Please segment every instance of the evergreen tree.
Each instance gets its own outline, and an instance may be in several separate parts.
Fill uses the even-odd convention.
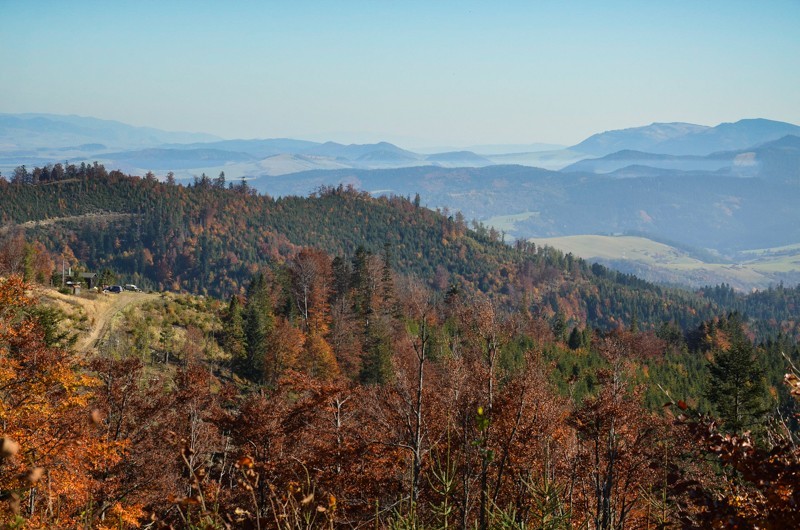
[[[754,356],[753,346],[745,339],[736,337],[728,349],[716,351],[712,362],[709,363],[709,374],[705,395],[714,407],[721,420],[729,431],[739,433],[757,428],[766,412],[766,388],[761,369]]]
[[[364,353],[362,360],[362,366],[359,375],[360,382],[364,384],[384,384],[391,380],[393,372],[391,358],[391,341],[385,323],[379,318],[369,319],[365,332]]]
[[[274,316],[267,282],[263,273],[258,273],[253,279],[247,289],[247,299],[244,311],[244,332],[246,347],[246,359],[243,374],[257,381],[264,381],[264,370],[269,352],[269,338],[274,327]]]
[[[243,313],[241,304],[237,295],[233,295],[230,301],[226,317],[223,323],[223,347],[231,356],[234,369],[239,370],[246,365],[247,355]]]
[[[366,323],[374,311],[372,304],[373,290],[373,286],[369,276],[368,263],[368,259],[370,255],[363,246],[359,246],[356,251],[353,259],[351,283],[351,287],[353,291],[353,309],[356,315],[363,319]]]
[[[569,337],[568,341],[568,345],[570,349],[575,350],[579,349],[583,344],[583,335],[578,329],[576,325],[572,330]]]
[[[333,277],[332,294],[333,300],[342,300],[349,291],[351,284],[352,269],[349,262],[339,257],[335,257],[332,262],[332,271]]]
[[[391,264],[391,247],[389,243],[385,243],[382,258],[381,283],[380,285],[381,293],[381,304],[382,314],[387,315],[396,315],[400,311],[395,295],[393,275]]]
[[[214,187],[218,189],[224,189],[226,180],[224,171],[220,171],[219,175],[214,181]]]
[[[554,316],[551,325],[553,333],[557,341],[564,341],[567,336],[567,331],[568,327],[567,323],[566,316],[561,310],[558,310]]]

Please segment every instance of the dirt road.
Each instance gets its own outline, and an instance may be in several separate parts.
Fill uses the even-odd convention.
[[[106,293],[100,293],[93,297],[88,297],[65,295],[53,290],[48,290],[41,295],[51,300],[63,310],[66,306],[79,306],[84,314],[89,325],[89,332],[80,332],[75,348],[79,352],[87,352],[95,348],[108,331],[115,316],[129,307],[157,299],[159,295],[155,293],[150,294],[138,292]],[[70,312],[68,307],[65,312]]]

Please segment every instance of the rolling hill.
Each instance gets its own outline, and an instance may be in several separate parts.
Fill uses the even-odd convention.
[[[576,151],[600,156],[623,150],[630,150],[656,152],[656,146],[667,140],[706,130],[707,126],[678,122],[674,123],[655,123],[645,126],[617,130],[607,131],[593,135],[571,148]]]
[[[45,185],[0,184],[0,209],[3,213],[2,225],[8,235],[23,229],[27,239],[40,241],[58,254],[66,248],[92,270],[112,269],[140,286],[228,296],[242,290],[256,270],[268,268],[294,258],[302,247],[312,246],[349,261],[360,246],[378,255],[389,249],[393,268],[431,285],[468,291],[479,290],[499,296],[514,305],[524,298],[534,311],[548,315],[562,308],[570,315],[604,328],[614,327],[616,322],[629,322],[635,312],[641,323],[655,323],[670,320],[690,325],[717,311],[714,305],[687,292],[659,287],[564,255],[551,249],[505,245],[485,227],[471,232],[461,220],[449,218],[400,198],[373,198],[364,193],[343,188],[325,189],[308,198],[291,197],[278,199],[254,195],[241,188],[229,190],[206,185],[186,187],[112,174],[99,173]]]

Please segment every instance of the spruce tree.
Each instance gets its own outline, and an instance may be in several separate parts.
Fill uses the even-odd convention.
[[[568,341],[568,345],[571,350],[577,350],[583,346],[583,335],[578,329],[576,325],[572,330],[569,337]]]
[[[231,355],[233,370],[240,371],[246,366],[247,356],[243,312],[238,296],[234,295],[230,301],[226,317],[223,323],[223,347],[227,353]]]
[[[269,351],[269,338],[274,327],[274,316],[269,291],[265,277],[263,273],[258,273],[253,279],[247,289],[247,300],[244,311],[244,333],[247,353],[243,374],[252,379],[261,382],[264,378],[264,369]]]
[[[384,321],[378,317],[370,320],[365,330],[364,351],[359,379],[362,384],[384,384],[390,381],[393,375],[391,342]]]
[[[705,396],[711,403],[727,430],[737,433],[758,428],[767,411],[766,388],[761,369],[754,356],[753,346],[744,338],[736,338],[731,344],[729,348],[717,350],[709,366],[709,374]]]

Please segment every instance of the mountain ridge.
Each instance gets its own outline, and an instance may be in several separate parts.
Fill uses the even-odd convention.
[[[24,113],[20,114],[0,113],[0,146],[21,136],[25,138],[34,138],[33,146],[51,148],[77,146],[81,144],[96,143],[114,146],[117,141],[122,148],[126,145],[153,146],[166,142],[215,141],[220,137],[204,133],[194,133],[175,131],[167,131],[151,127],[134,126],[118,121],[75,115],[62,115],[42,113]],[[29,145],[22,148],[32,147]]]
[[[596,158],[585,159],[563,168],[562,172],[582,172],[587,171],[599,174],[612,174],[624,169],[628,175],[637,175],[631,171],[632,166],[648,169],[641,174],[651,174],[660,169],[668,171],[704,171],[717,172],[723,170],[737,176],[761,176],[765,178],[782,178],[788,181],[799,174],[791,169],[800,165],[800,135],[787,135],[780,138],[737,150],[716,151],[704,156],[696,155],[673,155],[632,150],[622,150]]]
[[[286,172],[295,167],[298,171],[331,168],[330,158],[355,169],[395,168],[434,164],[450,167],[477,167],[510,163],[553,169],[585,170],[578,161],[626,150],[670,156],[707,156],[712,153],[747,148],[775,140],[789,132],[800,135],[800,127],[788,123],[758,118],[720,124],[714,127],[681,122],[654,123],[650,125],[603,132],[593,135],[571,148],[554,151],[540,151],[546,144],[529,144],[536,152],[489,154],[465,149],[440,152],[414,152],[388,142],[345,144],[330,141],[322,143],[288,138],[226,140],[201,133],[178,133],[87,117],[29,113],[25,114],[0,114],[0,170],[9,173],[17,166],[55,164],[67,160],[90,163],[96,160],[131,171],[173,171],[178,178],[191,178],[201,172],[214,173],[223,170],[232,178],[253,177]],[[308,158],[279,168],[257,161],[284,154],[325,158]],[[209,149],[220,151],[204,166],[196,152],[177,156],[174,150],[192,150]],[[150,152],[143,155],[137,151],[156,148],[164,150],[165,157],[160,161]],[[702,170],[717,170],[725,164],[708,160]],[[491,146],[475,146],[483,150]],[[676,152],[682,145],[685,152]]]
[[[655,154],[706,156],[715,152],[743,149],[778,139],[789,134],[800,135],[800,126],[789,123],[761,118],[755,118],[720,124],[713,127],[679,122],[671,123],[654,123],[647,126],[607,131],[593,135],[571,148],[575,150],[597,156],[603,156],[626,149],[647,152]]]

